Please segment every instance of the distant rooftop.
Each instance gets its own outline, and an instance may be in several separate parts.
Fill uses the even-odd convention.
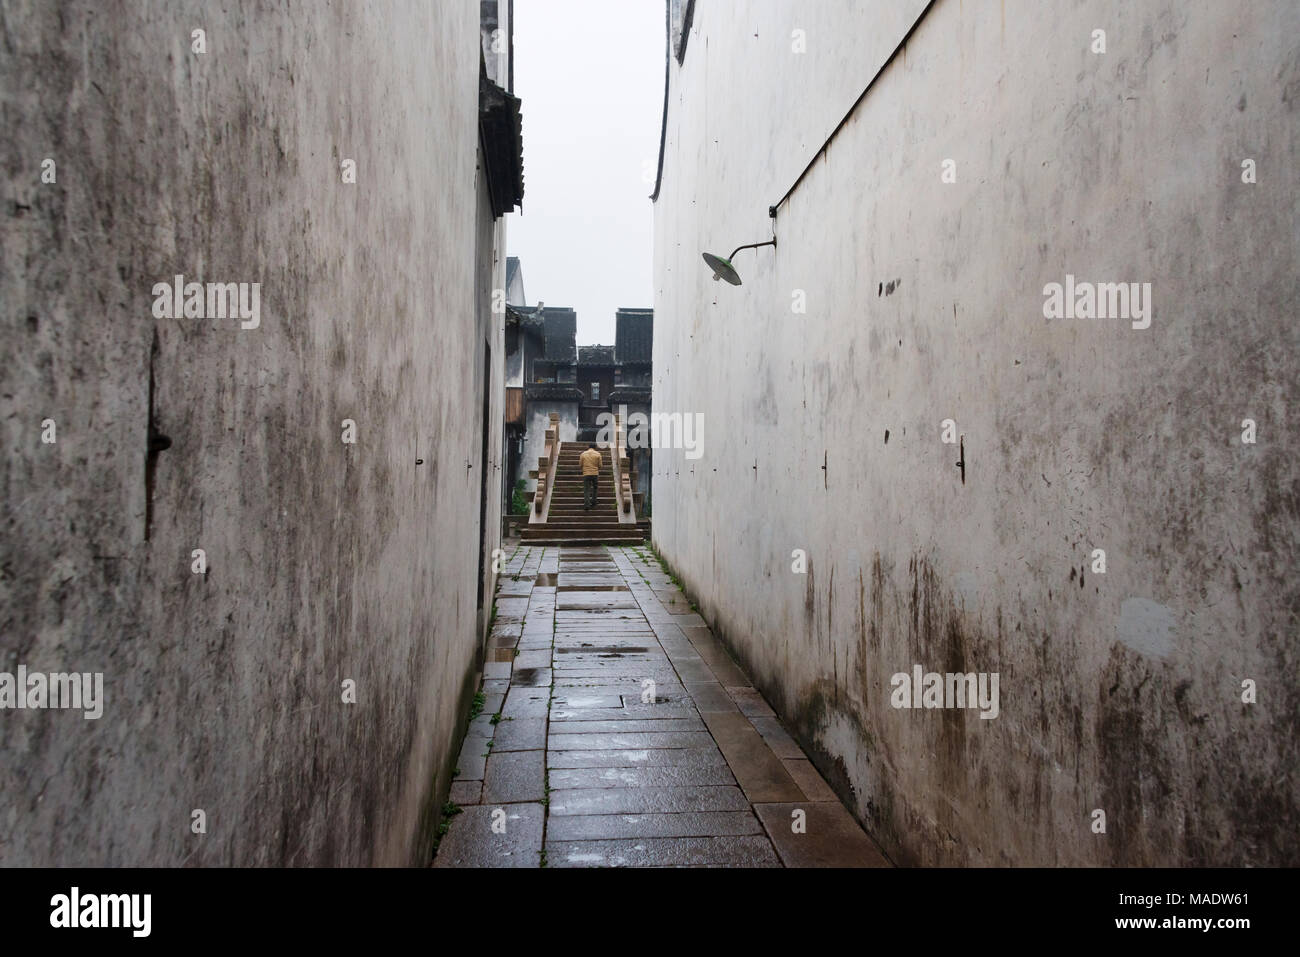
[[[651,363],[653,358],[653,310],[648,308],[623,308],[618,309],[616,315],[616,333],[614,351],[614,360],[618,363]]]
[[[582,365],[613,365],[615,361],[614,354],[614,346],[606,345],[579,346],[578,353],[578,363]]]

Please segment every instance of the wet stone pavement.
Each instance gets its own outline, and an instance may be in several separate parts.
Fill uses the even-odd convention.
[[[747,867],[889,866],[876,847],[857,824],[646,547],[518,547],[501,573],[483,680],[484,706],[468,729],[449,799],[463,810],[453,816],[434,861],[434,867],[726,866]]]

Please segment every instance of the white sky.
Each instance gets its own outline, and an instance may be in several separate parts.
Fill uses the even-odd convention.
[[[507,254],[519,257],[528,305],[571,306],[577,311],[577,344],[613,344],[617,307],[652,307],[652,193],[657,162],[663,98],[665,43],[665,0],[515,0],[515,91],[522,101],[525,192],[522,213],[508,217]]]

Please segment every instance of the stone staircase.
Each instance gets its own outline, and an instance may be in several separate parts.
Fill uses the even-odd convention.
[[[620,523],[617,508],[610,449],[599,449],[602,459],[598,480],[597,506],[589,512],[584,509],[580,456],[589,443],[569,442],[560,445],[550,504],[545,522],[526,524],[521,527],[521,540],[538,544],[567,544],[590,543],[618,544],[639,543],[645,540],[648,522]]]

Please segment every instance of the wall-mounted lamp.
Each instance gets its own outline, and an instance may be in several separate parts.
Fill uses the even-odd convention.
[[[736,248],[729,257],[723,257],[707,252],[702,254],[705,261],[713,271],[713,280],[725,279],[730,284],[738,286],[742,284],[741,280],[731,261],[738,252],[747,248],[756,248],[764,246],[777,246],[777,241],[775,237],[771,240],[766,242],[742,245]],[[776,216],[776,207],[769,207],[769,215],[774,221]]]
[[[707,252],[702,254],[705,261],[714,272],[713,280],[723,279],[733,285],[740,286],[742,282],[731,260],[740,250],[765,246],[776,246],[776,238],[766,242],[743,245],[735,249],[729,257],[724,258]]]

